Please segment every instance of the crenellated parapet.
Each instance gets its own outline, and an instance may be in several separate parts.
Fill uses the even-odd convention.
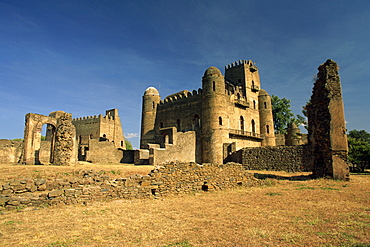
[[[99,114],[100,115],[87,116],[75,118],[71,121],[74,123],[82,124],[87,123],[96,123],[100,121],[106,121],[104,122],[114,121],[114,116],[105,115]]]
[[[177,104],[184,104],[200,100],[202,95],[202,89],[199,88],[198,90],[194,90],[191,92],[187,90],[184,90],[174,94],[168,96],[163,100],[160,101],[159,105],[162,107],[171,107]]]
[[[229,69],[231,69],[235,67],[242,66],[244,66],[249,67],[251,72],[257,71],[257,67],[256,67],[254,62],[251,60],[239,60],[225,66],[225,71]]]

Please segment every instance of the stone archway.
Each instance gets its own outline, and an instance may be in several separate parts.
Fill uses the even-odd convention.
[[[24,137],[23,153],[22,158],[22,163],[27,164],[31,164],[54,163],[56,157],[55,154],[56,146],[60,146],[60,140],[58,138],[58,129],[61,124],[65,124],[65,118],[68,118],[67,121],[71,122],[71,114],[66,113],[62,111],[51,112],[48,116],[32,113],[26,114]],[[46,139],[48,143],[47,142],[45,146],[41,141],[41,134],[42,128],[46,123],[47,125]],[[72,139],[72,149],[74,152],[74,137],[75,131],[73,126],[73,129],[70,135],[63,139]],[[73,162],[75,154],[71,153],[70,156],[71,161]]]

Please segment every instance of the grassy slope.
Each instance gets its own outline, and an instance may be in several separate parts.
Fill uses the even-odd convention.
[[[0,246],[7,246],[354,246],[359,243],[370,243],[370,176],[353,175],[350,182],[335,181],[322,179],[302,181],[272,181],[270,186],[209,193],[205,192],[187,196],[166,198],[162,200],[119,200],[108,202],[97,202],[91,205],[59,206],[20,212],[11,212],[0,216]],[[135,168],[131,166],[113,168],[113,166],[99,166],[94,170],[121,171],[121,175]],[[45,174],[56,172],[66,173],[62,169],[46,168]]]

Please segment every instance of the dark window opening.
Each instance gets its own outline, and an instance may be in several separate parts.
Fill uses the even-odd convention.
[[[264,102],[264,108],[267,109],[267,102]]]
[[[219,125],[221,126],[223,124],[222,121],[222,117],[219,117]]]
[[[270,133],[269,126],[270,125],[266,125],[266,133],[269,134]]]
[[[216,91],[216,88],[215,81],[213,81],[213,91]]]

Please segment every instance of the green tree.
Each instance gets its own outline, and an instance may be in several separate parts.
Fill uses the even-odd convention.
[[[364,172],[370,162],[370,134],[364,130],[350,130],[348,136],[348,141],[349,151],[348,156],[349,160],[352,164],[352,169],[353,171]]]
[[[274,122],[275,133],[282,134],[286,133],[287,128],[290,124],[294,123],[298,126],[306,122],[304,117],[297,114],[296,116],[295,116],[290,108],[290,103],[291,101],[285,98],[280,99],[278,96],[272,95],[271,99],[272,103],[272,110]]]
[[[133,150],[132,143],[126,139],[125,138],[125,142],[126,150]]]
[[[348,137],[352,138],[364,141],[368,143],[369,145],[370,143],[370,133],[369,133],[364,130],[357,130],[356,129],[349,131]]]

